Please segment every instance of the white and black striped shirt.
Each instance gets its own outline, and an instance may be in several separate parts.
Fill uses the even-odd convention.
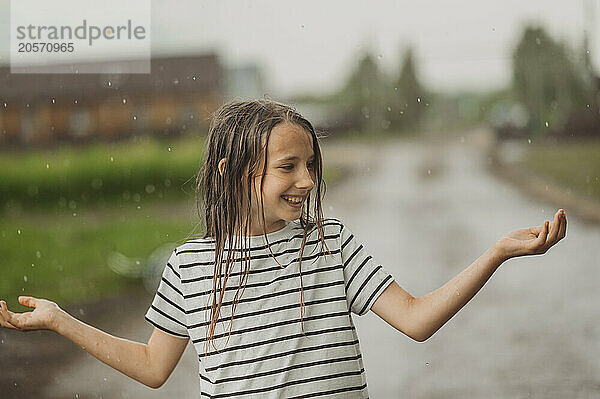
[[[290,222],[282,229],[267,235],[271,249],[280,265],[273,259],[262,235],[247,238],[252,250],[250,269],[245,289],[236,308],[230,334],[231,307],[240,279],[240,261],[236,264],[227,284],[219,321],[214,332],[214,347],[206,347],[214,266],[214,239],[199,239],[187,242],[174,250],[165,268],[155,297],[145,317],[154,326],[171,335],[190,338],[198,354],[201,397],[214,398],[261,397],[294,398],[317,397],[368,398],[365,374],[358,339],[351,314],[366,314],[377,298],[394,279],[376,262],[348,229],[337,219],[327,219],[324,224],[325,241],[331,255],[322,250],[316,228],[308,236],[304,250],[301,268],[305,307],[302,324],[300,317],[300,282],[298,261],[303,232],[298,221]]]

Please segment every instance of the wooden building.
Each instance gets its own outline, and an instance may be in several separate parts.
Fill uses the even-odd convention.
[[[74,74],[10,74],[10,67],[0,67],[0,146],[10,144],[44,145],[60,141],[84,141],[92,138],[119,139],[135,134],[172,134],[191,129],[206,129],[210,113],[218,107],[224,96],[224,70],[215,53],[196,56],[157,58],[151,59],[151,74],[128,74],[138,61],[113,61],[102,64],[107,73],[99,74],[78,74],[76,65],[71,66]]]

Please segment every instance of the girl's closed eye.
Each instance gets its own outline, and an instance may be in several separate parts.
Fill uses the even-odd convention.
[[[284,165],[279,168],[282,169],[283,169],[287,171],[290,171],[294,169],[294,165],[292,164],[288,164],[290,165]],[[307,165],[307,169],[312,170],[314,169],[315,165],[315,163],[313,162],[308,162]]]

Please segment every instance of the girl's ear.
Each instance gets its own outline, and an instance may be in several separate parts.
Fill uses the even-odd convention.
[[[219,161],[218,168],[220,175],[223,176],[224,171],[226,162],[226,158],[224,158]]]

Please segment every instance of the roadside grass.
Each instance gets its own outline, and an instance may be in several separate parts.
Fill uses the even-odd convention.
[[[204,136],[190,137],[158,140],[147,136],[138,137],[129,142],[109,143],[94,143],[84,147],[70,145],[52,149],[41,149],[0,153],[0,206],[11,209],[24,209],[35,207],[73,210],[90,205],[109,202],[115,204],[142,201],[146,199],[170,199],[181,198],[183,192],[193,190],[193,180],[203,154]]]
[[[537,174],[561,186],[600,202],[600,141],[587,142],[564,143],[529,146],[523,159],[523,166]]]
[[[17,302],[18,295],[30,295],[52,299],[62,306],[91,301],[141,287],[141,280],[117,274],[107,266],[107,258],[114,250],[132,258],[145,258],[164,243],[182,241],[192,230],[192,222],[165,220],[160,216],[131,210],[108,211],[102,218],[75,217],[70,215],[46,216],[41,224],[33,219],[6,220],[0,221],[0,252],[2,256],[0,287],[0,297],[14,308],[24,310]]]

